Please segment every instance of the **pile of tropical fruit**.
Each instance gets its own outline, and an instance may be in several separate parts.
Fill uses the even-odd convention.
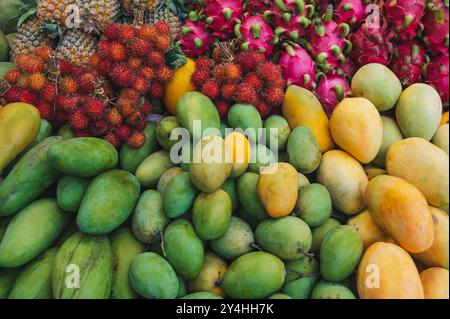
[[[449,299],[449,113],[448,0],[332,1],[292,0],[5,0],[0,2],[0,227],[0,298],[187,299],[357,299]]]

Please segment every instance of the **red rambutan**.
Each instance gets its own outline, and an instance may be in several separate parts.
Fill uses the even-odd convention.
[[[164,83],[165,83],[169,82],[172,78],[174,74],[174,73],[169,67],[165,66],[160,66],[156,71],[156,73],[158,80]]]
[[[97,120],[99,121],[95,121],[90,125],[89,130],[89,132],[93,135],[97,137],[100,137],[104,135],[109,132],[109,127],[108,122],[107,122],[104,120]]]
[[[154,26],[159,34],[166,35],[170,35],[171,30],[170,26],[167,22],[163,21],[158,21],[158,22],[154,24]]]
[[[150,42],[147,41],[139,38],[134,38],[129,45],[130,51],[131,54],[136,57],[142,57],[146,55],[150,50],[151,46]]]
[[[95,86],[94,82],[96,78],[94,74],[89,72],[88,73],[84,73],[81,77],[78,78],[78,84],[83,93],[91,93],[95,90]]]
[[[130,86],[133,78],[133,73],[130,69],[127,64],[123,63],[121,63],[115,66],[112,68],[110,75],[114,83],[118,85],[123,87],[127,87]]]
[[[99,67],[100,62],[102,61],[102,57],[99,54],[95,53],[89,59],[89,65],[92,69],[97,70]]]
[[[217,102],[216,101],[215,105],[218,111],[220,116],[222,119],[226,119],[228,114],[229,108],[230,110],[230,104],[227,102],[222,100]]]
[[[263,88],[264,84],[262,80],[254,73],[249,73],[244,79],[244,83],[249,85],[255,89],[257,91],[261,90]]]
[[[21,73],[18,77],[17,81],[16,82],[17,87],[25,89],[29,87],[29,75],[25,74],[26,73]]]
[[[147,93],[150,89],[150,86],[151,82],[145,77],[141,75],[139,75],[135,77],[132,87],[134,89],[142,94],[143,94]]]
[[[15,69],[14,69],[7,72],[4,77],[4,81],[5,79],[9,84],[14,85],[15,85],[20,74],[19,70]]]
[[[127,140],[130,135],[131,135],[132,131],[129,125],[124,124],[116,128],[114,131],[115,136],[121,141],[123,141]]]
[[[212,68],[215,64],[215,62],[211,59],[204,57],[200,57],[200,58],[196,60],[196,68],[199,69],[208,69]]]
[[[94,98],[89,98],[85,101],[84,106],[84,110],[86,114],[90,117],[94,119],[97,119],[103,115],[104,110],[105,106],[103,102],[101,100]]]
[[[46,103],[45,103],[39,102],[41,103],[36,103],[34,106],[37,108],[40,113],[41,118],[51,122],[53,121],[54,117],[53,107]]]
[[[264,62],[257,67],[256,72],[257,75],[266,82],[271,85],[282,77],[280,68],[274,64],[270,62]]]
[[[211,72],[207,69],[197,69],[193,74],[191,78],[192,83],[198,88],[201,88],[204,83],[211,77]]]
[[[149,65],[156,66],[160,66],[165,64],[165,58],[163,54],[159,52],[153,51],[146,56],[147,64]]]
[[[241,68],[237,65],[233,63],[229,63],[224,66],[226,77],[227,81],[235,82],[239,82],[241,79]]]
[[[142,120],[142,115],[138,110],[134,110],[126,119],[126,123],[134,127],[138,126]]]
[[[227,76],[225,68],[223,65],[218,65],[213,71],[213,76],[217,81],[221,82],[221,83],[226,81],[227,80]]]
[[[120,142],[118,138],[116,137],[114,133],[110,132],[104,136],[103,139],[107,141],[115,147],[118,148],[120,146]]]
[[[77,106],[80,101],[80,99],[78,96],[74,95],[68,96],[70,95],[58,95],[55,100],[56,106],[66,112],[72,112]]]
[[[43,90],[46,85],[47,81],[46,80],[46,76],[42,73],[34,73],[29,76],[29,86],[32,90],[36,91],[40,91]]]
[[[262,100],[258,100],[255,104],[255,106],[259,112],[262,118],[265,119],[268,117],[272,114],[272,110],[269,104]]]
[[[115,40],[118,39],[120,30],[120,25],[113,23],[115,24],[111,24],[106,27],[103,32],[104,36],[111,40]]]
[[[150,87],[150,91],[149,93],[151,97],[158,99],[163,97],[164,93],[164,86],[162,83],[155,81],[153,81]]]
[[[264,99],[269,105],[274,106],[278,106],[282,104],[283,102],[284,96],[284,92],[282,88],[278,87],[269,87],[264,91],[262,95]]]
[[[138,30],[138,35],[141,39],[153,41],[156,37],[158,33],[156,29],[153,25],[146,24],[146,25],[141,26]]]
[[[150,80],[154,77],[154,73],[153,68],[152,68],[148,66],[143,66],[139,71],[140,74],[146,78]]]
[[[212,100],[214,100],[219,97],[220,91],[220,86],[216,81],[212,80],[207,80],[202,87],[202,93],[208,97]]]
[[[70,125],[73,129],[78,131],[83,130],[87,128],[89,124],[88,118],[83,112],[79,110],[75,110],[70,116],[70,120],[69,121]]]
[[[241,66],[241,67],[244,72],[252,72],[257,66],[257,61],[253,60],[251,52],[241,52],[236,55],[235,61]]]
[[[3,97],[6,101],[10,103],[17,102],[19,101],[21,93],[22,93],[22,89],[21,89],[17,87],[11,87],[4,95]]]
[[[102,59],[99,63],[99,64],[96,70],[99,74],[99,75],[104,76],[108,76],[111,71],[112,66],[109,60],[105,59]]]
[[[144,117],[143,118],[143,114],[141,114],[141,118],[140,119],[135,125],[136,130],[138,131],[142,131],[146,128],[147,124],[147,123]]]
[[[112,42],[106,39],[103,39],[99,41],[97,45],[97,52],[101,57],[106,58],[110,58],[111,50],[110,50]]]
[[[124,24],[120,24],[120,27],[118,39],[119,39],[123,42],[126,42],[131,40],[135,37],[136,33],[136,29],[130,25]]]
[[[125,46],[120,43],[116,42],[112,42],[114,43],[111,43],[109,51],[110,51],[110,57],[113,61],[117,62],[121,62],[127,59],[127,51],[125,47]]]
[[[171,45],[171,41],[169,37],[167,36],[157,36],[155,40],[155,48],[161,52],[165,53],[169,50]]]
[[[131,69],[136,70],[140,68],[143,62],[141,59],[133,57],[132,57],[128,59],[128,62],[127,62]]]
[[[113,126],[118,126],[122,123],[123,119],[118,109],[114,108],[113,108],[108,112],[107,117],[107,121]]]
[[[60,60],[59,62],[60,72],[61,76],[65,77],[66,76],[73,76],[74,70],[74,65],[66,60]]]
[[[255,91],[252,87],[245,83],[240,85],[236,91],[234,97],[236,102],[241,103],[254,105],[254,104],[257,100],[257,96]]]
[[[69,124],[70,126],[70,118],[71,114],[64,112],[56,112],[54,116],[54,122],[56,126],[60,126],[65,124]]]
[[[33,52],[33,54],[37,56],[45,63],[47,62],[49,58],[51,53],[53,50],[48,46],[43,46],[36,48]]]
[[[146,139],[145,135],[141,132],[137,131],[134,131],[127,140],[127,144],[132,148],[138,149],[139,148],[143,145],[144,145]]]
[[[222,98],[228,101],[232,100],[237,89],[237,85],[233,83],[227,83],[222,86],[221,93]]]
[[[61,79],[60,88],[63,93],[70,94],[76,94],[78,90],[78,86],[77,82],[74,78],[67,76]]]
[[[149,114],[150,114],[152,107],[151,103],[146,99],[144,99],[144,101],[141,106],[140,109],[142,114],[145,116]]]
[[[120,97],[119,99],[118,97],[116,104],[121,114],[126,117],[127,116],[133,112],[134,106],[132,102],[128,99]]]
[[[32,73],[43,72],[45,69],[45,64],[42,59],[36,56],[25,54],[27,55],[22,55],[15,59],[15,63],[19,69],[23,71],[31,74]]]
[[[120,96],[121,97],[129,100],[133,103],[137,103],[141,96],[139,92],[131,88],[126,88],[121,91]]]
[[[43,100],[44,101],[49,103],[54,101],[56,96],[56,88],[54,83],[50,83],[48,84],[47,84],[40,94],[40,95]]]

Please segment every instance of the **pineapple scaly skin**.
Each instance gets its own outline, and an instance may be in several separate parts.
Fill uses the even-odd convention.
[[[103,28],[107,26],[112,23],[113,19],[120,11],[120,0],[78,0],[78,4],[81,10],[81,14],[82,18],[90,19],[100,27]]]
[[[39,0],[37,8],[37,15],[40,19],[44,21],[56,23],[61,25],[66,23],[68,16],[73,12],[68,7],[77,3],[77,0]]]
[[[122,6],[126,14],[132,14],[136,11],[145,11],[150,12],[154,11],[157,7],[159,3],[159,0],[121,0]]]
[[[37,48],[46,45],[52,45],[53,40],[44,32],[43,28],[44,24],[39,18],[33,18],[28,20],[20,26],[18,30],[15,38],[11,46],[11,55],[13,59],[21,54],[26,54],[31,53]]]
[[[179,16],[170,9],[167,6],[163,5],[153,12],[148,12],[145,17],[145,23],[150,24],[154,24],[160,21],[164,21],[168,23],[170,27],[171,31],[171,36],[172,40],[176,41],[180,38],[182,25],[180,16]]]
[[[81,66],[86,66],[88,63],[90,58],[96,51],[96,47],[98,40],[96,36],[92,34],[86,33],[78,29],[69,29],[65,34],[60,44],[56,49],[58,58],[66,60],[76,65]]]

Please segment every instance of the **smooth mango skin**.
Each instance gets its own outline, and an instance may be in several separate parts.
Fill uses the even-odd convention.
[[[310,256],[302,256],[299,260],[291,261],[286,263],[286,267],[287,273],[285,282],[283,287],[281,291],[289,296],[294,299],[309,299],[311,295],[313,289],[320,277],[319,274],[319,264],[315,258]]]
[[[202,138],[207,129],[220,129],[220,116],[213,102],[206,96],[198,92],[190,92],[185,94],[178,100],[176,110],[177,118],[181,126],[187,129],[194,141]],[[194,131],[195,123],[201,124],[201,129]]]
[[[324,153],[321,164],[317,172],[317,182],[327,188],[330,193],[334,207],[340,211],[347,215],[353,215],[364,209],[366,205],[365,200],[365,193],[369,180],[363,168],[359,162],[347,153],[339,150],[334,150]]]
[[[163,193],[165,188],[171,179],[176,175],[183,172],[182,168],[178,167],[172,167],[165,171],[158,181],[157,188],[156,188],[158,192]]]
[[[289,296],[289,295],[281,293],[276,293],[267,298],[268,299],[294,299]]]
[[[34,202],[23,209],[12,219],[7,228],[0,245],[0,267],[13,268],[21,266],[27,263],[47,249],[53,244],[68,224],[70,220],[70,214],[63,211],[58,207],[56,200],[52,199],[42,199]]]
[[[447,269],[435,267],[436,268],[430,268],[420,273],[420,275],[423,287],[425,299],[449,299],[449,272]]]
[[[51,166],[47,158],[47,152],[51,146],[58,143],[63,139],[60,137],[51,137],[44,140],[25,154],[8,175],[4,181],[0,185],[0,216],[8,216],[16,213],[37,198],[56,182],[60,175],[58,171]]]
[[[70,126],[71,125],[62,125],[59,129],[57,133],[57,135],[63,137],[63,139],[67,139],[74,138],[75,136],[75,134]]]
[[[248,171],[259,174],[268,166],[273,163],[277,162],[275,153],[269,148],[262,144],[251,145],[251,158],[249,166]]]
[[[163,209],[163,201],[162,196],[158,191],[152,190],[147,190],[140,196],[132,217],[132,230],[134,235],[143,243],[152,244],[158,242],[168,222],[168,220],[164,214]]]
[[[239,201],[236,188],[236,184],[235,179],[231,179],[230,177],[221,187],[221,189],[227,193],[231,201],[232,205],[232,212],[235,212],[238,207],[239,203]]]
[[[300,258],[311,249],[312,235],[309,227],[302,219],[292,216],[288,216],[278,219],[272,219],[261,222],[256,229],[255,234],[256,242],[263,250],[273,254],[283,260],[295,260]]]
[[[183,172],[176,175],[169,181],[167,185],[164,189],[163,196],[163,206],[165,215],[169,218],[175,218],[179,217],[187,212],[191,207],[197,195],[198,191],[193,185],[188,172]]]
[[[88,137],[81,137],[64,140],[59,143],[52,146],[48,152],[48,160],[54,168],[65,174],[73,176],[86,178],[96,176],[106,171],[116,167],[118,162],[118,153],[112,144],[100,138]]]
[[[52,299],[53,294],[52,289],[52,271],[54,267],[55,259],[58,249],[59,248],[51,248],[44,253],[44,254],[34,261],[26,266],[20,273],[12,287],[8,299]]]
[[[360,263],[356,277],[357,281],[358,294],[361,299],[424,299],[424,293],[418,270],[413,260],[405,250],[394,244],[378,242],[374,244],[367,249]]]
[[[140,192],[140,186],[135,176],[126,171],[116,169],[101,174],[91,181],[81,203],[77,218],[77,224],[82,232],[89,234],[96,235],[108,234],[122,224],[131,214],[136,205]]]
[[[367,164],[373,161],[379,152],[382,143],[383,133],[383,126],[380,114],[374,105],[368,100],[364,98],[344,98],[336,107],[330,119],[330,128],[333,139],[338,146],[347,152],[363,164]]]
[[[178,288],[177,298],[180,298],[187,295],[188,293],[185,281],[179,276],[178,275],[179,290]]]
[[[167,109],[171,114],[176,115],[177,113],[177,104],[180,98],[185,94],[189,92],[195,91],[195,87],[192,83],[191,78],[196,69],[196,65],[195,61],[191,59],[187,59],[187,63],[182,66],[176,70],[171,80],[167,84],[164,95],[164,104]]]
[[[319,167],[321,160],[321,154],[318,142],[310,130],[310,129],[304,126],[299,126],[294,129],[290,135],[287,144],[287,150],[289,163],[295,167],[300,172],[304,174],[309,174],[315,171]]]
[[[279,290],[285,281],[286,271],[284,263],[277,257],[271,254],[264,252],[253,252],[244,255],[235,260],[229,267],[220,286],[227,296],[236,299],[259,299],[268,297]]]
[[[268,148],[271,149],[276,145],[279,152],[285,151],[289,136],[291,134],[291,130],[289,124],[286,119],[279,115],[271,115],[264,123],[265,137],[265,141]]]
[[[323,153],[333,148],[333,141],[331,137],[328,118],[316,96],[308,90],[294,85],[292,85],[287,88],[282,108],[283,117],[288,121],[291,129],[301,126],[308,127],[317,140],[320,146],[320,151]]]
[[[232,171],[230,175],[231,178],[236,178],[240,176],[247,171],[251,158],[251,147],[250,143],[246,137],[241,133],[237,132],[233,132],[225,138],[225,143],[228,147],[231,152],[233,166]]]
[[[162,119],[157,125],[155,134],[159,145],[166,151],[170,152],[172,148],[175,144],[179,142],[179,140],[172,140],[171,137],[172,131],[176,130],[181,128],[176,117],[174,116],[169,116]]]
[[[204,263],[202,269],[198,275],[194,279],[187,282],[188,291],[192,293],[196,292],[207,291],[224,297],[224,293],[219,287],[219,283],[222,281],[223,277],[227,270],[227,264],[223,259],[216,255],[208,251],[205,255]]]
[[[364,211],[348,220],[347,224],[355,229],[358,233],[363,242],[364,249],[366,249],[376,242],[396,243],[392,239],[377,226],[373,220],[368,210],[364,210]]]
[[[232,205],[231,200],[226,192],[222,190],[219,190],[211,194],[203,193],[199,194],[194,202],[192,219],[195,231],[202,240],[212,240],[218,238],[224,234],[228,227],[232,213]]]
[[[245,221],[238,217],[232,216],[229,223],[228,227],[224,234],[220,237],[209,242],[211,249],[217,254],[223,258],[230,260],[235,259],[251,251],[252,251],[252,246],[255,241],[253,231],[251,227]]]
[[[110,298],[115,299],[137,299],[137,294],[134,290],[130,282],[129,271],[131,263],[134,257],[144,252],[144,245],[136,239],[128,228],[122,227],[111,233],[110,240],[112,253],[113,263],[111,294]]]
[[[227,116],[228,122],[231,128],[236,129],[240,129],[247,134],[249,140],[253,142],[257,142],[261,138],[263,131],[262,132],[263,124],[262,119],[260,114],[258,110],[252,105],[246,104],[234,104],[230,109]]]
[[[331,197],[327,189],[323,186],[319,184],[314,183],[300,188],[298,200],[296,206],[296,214],[303,220],[311,227],[317,227],[321,225],[327,221],[331,215],[332,211],[332,202]]]
[[[394,176],[404,179],[419,189],[426,198],[430,205],[441,208],[447,212],[449,211],[449,157],[447,153],[436,146],[423,139],[417,138],[411,138],[393,144],[389,150],[386,161],[386,165],[388,174]]]
[[[410,253],[421,253],[426,251],[432,246],[434,238],[434,230],[432,216],[425,198],[418,189],[406,181],[396,177],[385,175],[374,178],[368,185],[366,195],[368,209],[375,223],[389,236]]]
[[[406,138],[417,137],[425,139],[429,141],[432,139],[439,127],[442,115],[442,101],[437,91],[429,85],[422,83],[416,83],[404,90],[397,104],[396,111],[396,120],[403,133]]]
[[[82,200],[86,190],[89,184],[89,180],[87,179],[69,176],[70,175],[64,175],[58,180],[57,187],[57,201],[59,206],[65,211],[74,213],[78,212]]]
[[[432,140],[432,143],[443,150],[448,154],[449,154],[449,125],[448,123],[439,127],[439,128]]]
[[[321,280],[313,289],[311,298],[314,299],[356,299],[352,291],[342,284],[338,283],[330,282],[324,281],[326,280]]]
[[[190,280],[195,278],[201,271],[204,261],[204,249],[203,244],[199,237],[196,234],[190,222],[183,219],[177,219],[170,224],[166,229],[164,235],[164,241],[163,245],[166,257],[177,273],[179,275],[184,279]]]
[[[135,173],[139,165],[152,153],[158,148],[156,137],[156,123],[149,123],[143,131],[142,133],[145,135],[146,139],[144,145],[137,149],[132,148],[125,143],[122,146],[120,150],[119,160],[119,164],[120,168],[130,172],[131,173]]]
[[[404,139],[401,131],[394,119],[387,117],[381,116],[383,128],[383,136],[381,146],[379,151],[376,157],[372,163],[381,168],[385,168],[386,160],[387,153],[391,145]]]
[[[294,167],[287,163],[275,163],[266,168],[259,177],[257,189],[258,197],[265,208],[268,215],[274,218],[279,218],[289,215],[293,210],[296,204],[298,197],[298,174]]]
[[[41,119],[39,130],[35,137],[33,141],[33,142],[21,153],[26,152],[46,138],[50,137],[52,134],[53,129],[51,124],[45,120]]]
[[[339,282],[350,276],[357,267],[363,252],[363,243],[358,233],[351,226],[341,226],[327,233],[322,242],[320,252],[320,270],[322,277],[331,282]]]
[[[325,223],[320,226],[313,229],[312,232],[312,251],[316,254],[320,252],[321,245],[323,241],[323,240],[328,233],[330,231],[341,226],[340,222],[337,220],[333,218],[329,218]]]
[[[136,170],[136,177],[142,186],[147,187],[154,187],[157,185],[158,181],[165,171],[175,166],[172,162],[170,158],[170,153],[163,150],[161,150],[154,153],[149,156],[143,161],[141,163]]]
[[[149,299],[176,299],[179,287],[178,278],[174,270],[167,260],[156,254],[155,253],[147,252],[134,257],[130,265],[130,269],[129,273],[130,281],[134,289],[142,296]]]
[[[54,269],[52,273],[52,279],[53,295],[55,299],[106,299],[110,297],[113,267],[113,261],[110,243],[106,236],[96,236],[88,235],[78,232],[65,241],[59,250],[56,256]],[[79,275],[79,287],[75,288],[77,284],[78,273]]]
[[[13,103],[5,106],[0,109],[0,175],[2,174],[2,170],[33,142],[39,130],[41,122],[39,112],[35,107],[30,104],[24,103]]]
[[[376,166],[369,165],[364,167],[364,170],[369,180],[369,181],[378,176],[383,175],[387,175],[387,171],[384,169],[376,167]]]
[[[433,244],[430,249],[420,254],[413,254],[412,257],[418,260],[426,266],[431,267],[441,267],[449,270],[449,217],[447,213],[439,209],[430,206],[430,209],[432,216],[434,228],[434,240]]]
[[[202,300],[213,299],[223,299],[222,297],[216,294],[209,292],[198,292],[190,294],[184,296],[181,298],[179,299],[198,299]]]
[[[17,269],[0,269],[0,300],[3,299],[7,299],[9,295],[9,293],[16,279],[20,272],[20,268],[15,268]]]
[[[193,160],[189,165],[189,171],[192,182],[200,191],[207,193],[212,193],[219,189],[228,178],[229,178],[233,168],[232,157],[231,151],[221,137],[215,135],[206,137],[198,142],[193,151]]]

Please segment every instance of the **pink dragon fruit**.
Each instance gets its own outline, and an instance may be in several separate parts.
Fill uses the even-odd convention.
[[[356,27],[360,25],[362,21],[366,18],[367,14],[366,13],[366,8],[369,1],[367,0],[340,0],[335,8],[334,16],[337,23],[346,23],[351,26]]]
[[[315,3],[316,10],[318,13],[319,14],[324,15],[327,10],[330,4],[334,6],[334,0],[316,0]]]
[[[338,67],[335,72],[337,74],[345,77],[349,80],[351,80],[356,72],[357,72],[358,68],[354,62],[353,61],[353,60],[348,57],[347,57],[345,62]]]
[[[250,13],[255,15],[263,13],[268,10],[272,9],[273,0],[246,0],[245,3],[245,7],[246,11]]]
[[[338,103],[346,97],[350,95],[351,90],[348,82],[345,77],[334,74],[326,76],[322,73],[318,75],[318,82],[317,87],[315,91],[316,95],[321,102],[326,114],[330,117]]]
[[[212,38],[206,30],[206,23],[201,21],[194,22],[188,19],[188,20],[182,29],[182,36],[180,40],[180,45],[183,51],[187,56],[192,57],[196,57],[201,55],[210,49],[212,42]]]
[[[389,22],[392,24],[399,35],[403,40],[409,40],[415,37],[417,33],[419,26],[421,26],[421,20],[425,12],[425,0],[387,0],[385,4],[386,16]]]
[[[419,42],[415,41],[411,41],[409,42],[401,43],[398,47],[394,49],[394,57],[392,61],[390,66],[393,71],[401,81],[404,86],[406,87],[414,83],[420,82],[422,78],[422,70],[424,65],[427,61],[425,50]]]
[[[278,41],[270,25],[264,20],[262,16],[253,16],[249,14],[245,14],[242,21],[236,25],[235,30],[236,35],[242,43],[241,47],[243,51],[254,50],[263,53],[266,57],[270,56],[273,52],[274,46]]]
[[[440,94],[444,105],[448,106],[449,102],[449,57],[448,52],[440,56],[435,58],[432,62],[427,65],[425,69],[425,82],[435,87]]]
[[[203,14],[207,16],[206,21],[210,30],[212,30],[212,35],[221,39],[229,37],[233,32],[237,20],[241,19],[244,12],[243,4],[243,0],[205,0],[204,6],[205,5]]]
[[[279,64],[282,71],[283,77],[290,86],[291,84],[300,86],[310,90],[314,90],[316,85],[315,80],[316,73],[315,72],[315,64],[309,55],[303,48],[298,45],[291,46],[287,44],[284,44],[285,51],[282,52],[280,56]]]
[[[434,55],[445,53],[449,51],[449,4],[448,0],[435,0],[428,3],[426,13],[423,19],[424,26],[423,39],[431,53]]]

